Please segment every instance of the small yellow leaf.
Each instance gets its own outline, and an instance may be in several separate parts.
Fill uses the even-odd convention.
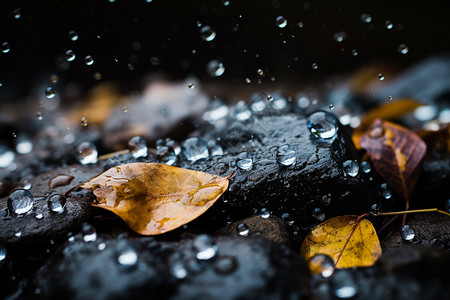
[[[300,251],[303,258],[308,262],[315,254],[324,254],[330,256],[334,261],[336,268],[364,267],[373,265],[381,255],[382,251],[378,237],[372,224],[369,220],[365,219],[358,220],[358,216],[339,216],[328,220],[320,224],[308,234],[303,243]]]
[[[92,191],[97,198],[97,202],[93,206],[103,208],[111,211],[123,219],[132,230],[144,235],[156,235],[173,230],[191,221],[201,215],[213,205],[216,201],[228,188],[228,178],[221,177],[201,172],[155,163],[129,163],[112,168],[84,183],[77,186]]]

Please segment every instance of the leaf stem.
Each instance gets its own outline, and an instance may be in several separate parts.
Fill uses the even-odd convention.
[[[392,212],[390,212],[381,213],[377,216],[385,216],[407,214],[417,213],[436,212],[444,214],[448,216],[450,216],[450,213],[440,210],[436,208],[431,208],[427,209],[411,210],[406,211]]]

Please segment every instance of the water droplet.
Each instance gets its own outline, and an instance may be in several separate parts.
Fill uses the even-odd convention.
[[[5,168],[9,166],[14,160],[15,159],[15,155],[13,151],[7,147],[3,145],[0,145],[0,168]]]
[[[19,7],[13,10],[13,16],[15,19],[19,19],[21,16],[21,8]]]
[[[33,145],[31,141],[27,138],[23,137],[19,137],[17,140],[16,145],[16,151],[21,154],[26,154],[30,153],[33,149]]]
[[[46,98],[51,99],[55,97],[56,95],[56,94],[55,90],[51,87],[47,87],[45,91],[45,94]]]
[[[78,33],[77,35],[76,31],[72,30],[70,30],[68,34],[70,40],[74,41],[78,40]]]
[[[398,48],[398,52],[405,55],[406,54],[409,52],[409,48],[405,43],[404,45],[403,43],[399,45]]]
[[[71,61],[73,61],[76,57],[76,55],[74,51],[72,50],[67,50],[65,53],[65,59],[70,62]]]
[[[92,56],[91,55],[87,55],[85,58],[85,60],[84,60],[86,65],[90,66],[91,65],[94,63],[94,60]]]
[[[334,109],[334,105],[333,104],[329,104],[329,109],[332,110]]]
[[[131,245],[127,242],[124,240],[125,241],[120,241],[118,247],[118,255],[117,260],[121,265],[126,266],[131,266],[135,265],[138,259],[138,255]]]
[[[262,208],[259,213],[259,216],[264,219],[266,219],[270,217],[270,211],[268,209],[264,208]]]
[[[128,112],[128,107],[126,106],[125,105],[122,109],[123,112],[126,113]]]
[[[209,26],[203,26],[200,30],[201,37],[203,40],[208,42],[214,40],[215,36],[216,36],[216,32]]]
[[[22,214],[26,213],[32,209],[34,204],[34,198],[32,194],[27,190],[23,189],[19,189],[14,191],[8,196],[7,203],[10,212],[17,214]]]
[[[378,73],[378,78],[380,81],[384,80],[384,75],[382,73]]]
[[[250,107],[253,112],[259,113],[265,110],[267,106],[266,103],[266,98],[260,93],[255,93],[250,96],[251,102]]]
[[[25,179],[21,181],[22,188],[26,190],[30,190],[32,186],[32,181],[31,183],[30,179]]]
[[[279,147],[277,151],[276,158],[277,162],[282,165],[285,166],[289,166],[295,163],[296,159],[296,152],[294,148],[290,145],[284,145],[280,147]]]
[[[406,241],[412,241],[415,237],[415,231],[412,227],[408,225],[404,225],[401,229],[401,237]]]
[[[229,274],[236,270],[237,266],[237,261],[235,257],[226,255],[225,256],[221,256],[216,259],[214,263],[214,269],[217,273],[222,274]]]
[[[370,210],[370,214],[374,216],[378,216],[381,213],[382,209],[381,205],[377,203],[373,203],[375,204],[371,205]]]
[[[93,143],[89,142],[83,142],[78,145],[77,150],[77,158],[80,163],[84,165],[89,164],[93,164],[97,162],[98,153],[96,147]]]
[[[287,100],[281,93],[277,92],[276,92],[272,94],[274,95],[268,95],[268,99],[269,101],[275,109],[280,110],[287,108],[288,104]]]
[[[322,254],[315,254],[310,260],[308,264],[310,271],[314,274],[318,274],[325,278],[329,277],[334,273],[335,269],[335,265],[333,261],[328,255]]]
[[[133,136],[128,142],[128,147],[131,153],[134,158],[145,157],[148,155],[148,149],[146,140],[143,137],[139,136]]]
[[[57,194],[56,195],[52,195],[48,200],[48,207],[52,212],[57,213],[62,213],[64,210],[66,203],[66,199],[63,195]]]
[[[361,171],[365,173],[369,173],[371,170],[371,166],[369,162],[365,161],[363,161],[362,163],[361,161],[360,167]]]
[[[49,79],[52,84],[56,84],[59,80],[59,76],[55,74],[52,74],[49,78]]]
[[[324,211],[320,208],[315,208],[312,213],[312,217],[318,221],[320,221],[320,222],[324,220],[325,219],[325,215]]]
[[[217,60],[212,60],[208,62],[207,67],[207,73],[212,77],[218,77],[222,75],[225,71],[225,67],[224,67],[223,63]]]
[[[285,28],[287,24],[287,20],[282,16],[279,16],[277,17],[275,22],[277,27],[281,28]]]
[[[238,101],[231,109],[231,116],[236,120],[240,121],[244,121],[249,120],[252,114],[246,103],[243,101]]]
[[[307,122],[307,126],[313,135],[319,138],[324,139],[328,139],[332,138],[336,135],[338,128],[338,124],[336,118],[332,114],[322,111],[318,111],[309,116]]]
[[[102,78],[102,74],[99,72],[95,72],[94,75],[93,74],[95,80],[100,80]]]
[[[372,19],[372,16],[369,14],[365,13],[360,16],[362,17],[360,17],[362,22],[365,23],[371,23]]]
[[[356,49],[352,49],[352,51],[351,51],[353,56],[357,56],[358,55],[358,51]]]
[[[194,89],[195,88],[195,84],[193,83],[189,83],[188,86],[189,89]]]
[[[106,244],[102,242],[103,243],[99,243],[97,247],[97,248],[99,251],[103,251],[106,247]]]
[[[193,246],[196,252],[196,258],[200,260],[208,260],[212,258],[216,255],[218,248],[214,241],[214,239],[210,236],[206,234],[201,234],[196,237],[193,242]]]
[[[345,173],[346,174],[352,177],[354,177],[358,175],[359,171],[359,166],[356,160],[348,160],[343,163],[342,167]]]
[[[174,149],[172,147],[164,145],[160,146],[158,146],[157,149],[156,160],[161,163],[163,163],[167,165],[172,165],[176,162],[177,156],[175,153]]]
[[[389,95],[388,100],[393,100],[393,98],[394,97],[390,96]]]
[[[178,279],[182,279],[188,276],[188,272],[184,266],[181,262],[175,262],[172,266],[170,271],[173,276]]]
[[[219,99],[216,99],[211,102],[210,107],[203,115],[203,119],[211,124],[214,124],[219,120],[227,116],[229,112],[229,108]]]
[[[97,233],[95,227],[87,223],[85,223],[82,225],[82,229],[83,241],[86,242],[94,242],[97,238]]]
[[[315,70],[319,69],[318,68],[318,64],[317,63],[313,63],[312,65],[312,69]]]
[[[392,191],[388,185],[386,184],[388,183],[382,183],[380,186],[380,194],[383,198],[387,200],[391,198],[392,196]]]
[[[346,33],[344,32],[338,32],[333,35],[335,36],[333,36],[335,41],[339,43],[343,42],[346,36]]]
[[[385,23],[385,27],[389,30],[393,28],[393,23],[391,21],[387,20]]]
[[[248,84],[252,83],[251,82],[250,78],[245,78],[245,82]]]
[[[209,154],[208,151],[208,147],[206,143],[201,139],[197,137],[193,137],[186,139],[181,145],[181,152],[184,158],[190,161],[194,162],[200,159],[208,158]]]
[[[22,232],[20,231],[16,232],[14,235],[17,237],[21,237],[22,236]]]
[[[44,217],[43,213],[41,209],[36,209],[35,213],[34,217],[35,215],[35,218],[39,220],[43,218]]]
[[[236,163],[239,168],[243,170],[251,170],[253,163],[253,159],[251,154],[247,152],[242,152],[238,154],[237,157]]]
[[[4,44],[3,42],[0,48],[3,53],[7,53],[10,52],[10,47],[8,42],[4,42]]]
[[[0,263],[5,260],[5,259],[7,256],[7,251],[6,246],[0,243]]]
[[[212,156],[222,156],[223,154],[223,149],[221,145],[220,145],[218,141],[212,140],[210,141],[209,141],[207,145],[209,150],[209,155]]]
[[[264,75],[264,71],[262,69],[258,69],[257,72],[258,75],[263,76]]]
[[[246,224],[242,223],[240,223],[237,227],[236,229],[239,235],[244,236],[248,236],[249,232],[249,229]]]
[[[435,118],[438,114],[439,110],[436,106],[432,105],[424,105],[415,109],[413,114],[416,119],[423,122],[430,121]]]
[[[86,117],[82,117],[80,122],[81,126],[86,127],[88,125],[88,121]]]
[[[331,194],[325,194],[327,195],[323,195],[320,201],[323,206],[327,206],[331,204],[331,200],[332,200]]]

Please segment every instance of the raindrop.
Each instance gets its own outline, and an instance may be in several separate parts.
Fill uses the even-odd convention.
[[[93,64],[94,62],[94,60],[92,56],[91,55],[87,55],[85,58],[85,64],[89,66]]]
[[[212,77],[218,77],[222,75],[225,71],[225,67],[224,67],[223,63],[217,60],[212,60],[208,62],[207,67],[207,73]]]
[[[339,43],[343,42],[346,36],[346,33],[344,32],[338,32],[334,34],[334,40]]]
[[[186,139],[181,145],[181,152],[184,158],[190,161],[194,162],[200,159],[208,158],[209,154],[208,151],[208,147],[206,143],[201,139],[197,137],[193,137]]]
[[[128,142],[128,147],[131,153],[134,158],[145,157],[146,157],[148,153],[148,149],[146,141],[143,137],[139,136],[133,136]]]
[[[264,219],[266,219],[270,217],[270,211],[268,209],[264,208],[262,208],[259,213],[259,216]]]
[[[287,24],[287,20],[282,16],[279,16],[277,17],[275,22],[277,27],[281,28],[285,28]]]
[[[242,101],[237,102],[231,109],[231,116],[236,120],[240,121],[244,121],[249,120],[252,114],[249,108],[245,102],[241,100]]]
[[[360,17],[362,22],[365,23],[371,23],[372,19],[372,16],[369,14],[365,13],[360,16],[362,17]]]
[[[37,112],[36,114],[37,120],[41,121],[42,119],[43,121],[43,113],[41,112]]]
[[[71,61],[73,61],[76,57],[76,55],[74,51],[72,50],[67,50],[65,53],[65,59],[70,62]]]
[[[392,191],[388,185],[386,184],[388,183],[382,183],[380,186],[380,193],[383,198],[387,200],[391,198],[392,196]]]
[[[365,161],[364,161],[360,163],[360,167],[361,171],[365,173],[369,173],[371,170],[371,166],[369,162]]]
[[[236,229],[239,235],[244,236],[248,236],[249,232],[249,229],[246,224],[242,223],[240,223],[237,227],[237,229]]]
[[[156,160],[161,163],[163,163],[167,165],[172,165],[176,162],[177,156],[175,153],[174,149],[172,147],[164,145],[157,147]]]
[[[57,213],[62,213],[64,210],[66,203],[66,199],[63,195],[57,194],[56,195],[52,195],[48,200],[48,207],[52,212]]]
[[[97,233],[95,227],[87,223],[85,223],[82,225],[82,229],[83,241],[86,242],[92,242],[96,241],[97,237]]]
[[[80,163],[84,165],[89,164],[93,164],[97,162],[98,153],[96,147],[93,143],[89,142],[81,142],[77,148],[77,158]]]
[[[237,261],[235,257],[226,255],[225,256],[221,256],[217,258],[217,259],[214,263],[214,269],[217,273],[222,274],[229,274],[236,270],[237,266]]]
[[[322,221],[325,219],[325,215],[324,211],[320,208],[315,208],[312,213],[312,217],[316,220],[321,222]]]
[[[209,235],[205,234],[201,234],[196,237],[193,242],[193,246],[196,252],[196,258],[200,260],[208,260],[212,258],[216,255],[218,248],[214,241],[214,239]]]
[[[236,163],[239,168],[243,170],[251,170],[253,163],[253,159],[251,154],[247,152],[242,152],[238,154],[237,157]]]
[[[189,83],[188,86],[189,89],[194,89],[195,88],[195,84],[193,83]]]
[[[312,69],[315,70],[319,69],[318,68],[318,64],[317,63],[313,63],[312,65]]]
[[[34,198],[32,194],[27,190],[23,189],[19,189],[14,191],[8,196],[7,203],[9,210],[13,213],[18,214],[22,214],[26,213],[31,210],[34,204]]]
[[[374,216],[378,216],[381,213],[382,209],[380,204],[376,203],[375,202],[372,206],[371,204],[370,210],[370,214]]]
[[[88,125],[88,121],[86,117],[82,117],[80,122],[81,126],[86,127]]]
[[[0,48],[3,53],[7,53],[10,52],[10,47],[8,42],[4,42],[4,44],[3,42]]]
[[[384,80],[384,75],[381,73],[378,74],[378,78],[380,81]]]
[[[332,114],[322,111],[318,111],[309,116],[307,122],[307,126],[313,135],[319,138],[324,139],[328,139],[332,138],[336,135],[338,128],[338,124],[336,118]]]
[[[358,51],[356,49],[352,49],[352,51],[351,51],[353,56],[357,56],[358,55]]]
[[[348,160],[343,163],[342,167],[345,173],[346,174],[352,177],[354,177],[358,175],[359,171],[359,166],[356,160]]]
[[[385,23],[385,27],[389,30],[393,28],[393,23],[391,21],[387,20]]]
[[[14,160],[15,159],[15,155],[13,151],[7,147],[3,145],[0,145],[0,168],[5,168],[9,166]]]
[[[7,250],[5,246],[4,245],[0,243],[0,264],[4,259],[5,261],[5,259],[7,255]]]
[[[222,156],[223,154],[223,149],[219,142],[214,140],[210,140],[207,144],[209,151],[209,155],[212,156]]]
[[[315,254],[310,260],[308,264],[310,271],[314,274],[318,274],[325,278],[329,277],[334,273],[335,269],[335,265],[333,261],[328,255],[322,254]]]
[[[402,54],[407,54],[409,51],[409,49],[407,45],[403,43],[399,45],[398,48],[398,52]]]
[[[276,159],[278,163],[284,166],[289,166],[295,163],[296,159],[296,152],[294,148],[290,145],[286,144],[278,148],[276,156]]]
[[[173,264],[170,271],[173,276],[178,279],[182,279],[186,277],[188,274],[187,270],[181,262],[177,262]]]
[[[131,266],[135,265],[138,259],[138,255],[134,249],[125,241],[123,241],[123,244],[119,245],[120,250],[118,255],[117,260],[121,265],[126,266]]]
[[[214,40],[215,36],[216,36],[216,32],[209,26],[203,26],[200,30],[201,38],[205,41],[209,42],[213,40]]]
[[[408,225],[404,225],[401,229],[401,237],[406,241],[412,241],[415,237],[415,231],[412,227]]]
[[[51,87],[47,87],[45,91],[45,94],[46,98],[51,99],[55,97],[56,95],[56,94],[55,90]]]
[[[258,69],[257,72],[258,75],[263,76],[264,75],[264,71],[262,69]]]
[[[70,40],[74,41],[78,40],[78,35],[74,30],[70,30],[68,34],[68,35],[70,39]]]

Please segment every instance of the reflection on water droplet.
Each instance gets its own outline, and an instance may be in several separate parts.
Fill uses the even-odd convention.
[[[5,245],[4,247],[4,245],[0,243],[0,264],[7,256],[7,250]]]
[[[45,94],[46,98],[50,99],[54,98],[56,94],[55,90],[51,87],[47,87],[45,91]]]
[[[197,137],[193,137],[186,139],[181,145],[181,152],[184,158],[190,161],[194,162],[200,159],[208,158],[209,154],[208,151],[208,147],[206,143],[201,139]]]
[[[99,72],[95,72],[94,75],[93,74],[95,80],[100,80],[102,78],[102,74]]]
[[[387,20],[385,23],[385,27],[389,30],[393,28],[393,23],[391,21]]]
[[[131,153],[134,158],[145,157],[148,155],[148,149],[146,140],[142,137],[140,136],[133,136],[128,142],[128,146]]]
[[[259,213],[259,216],[264,219],[266,219],[270,217],[270,211],[268,209],[264,208],[262,208]]]
[[[70,40],[74,41],[78,40],[78,35],[74,30],[70,30],[68,34],[68,35],[70,39]]]
[[[85,58],[85,64],[89,66],[93,64],[94,62],[94,60],[92,56],[91,55],[87,55]]]
[[[333,35],[335,36],[333,36],[335,41],[339,43],[343,42],[346,36],[346,33],[344,32],[338,32]]]
[[[99,243],[97,247],[98,250],[101,251],[105,249],[106,248],[106,244],[102,242],[103,243]]]
[[[11,212],[15,214],[22,214],[26,213],[31,210],[34,204],[34,198],[32,194],[27,190],[23,189],[20,189],[13,191],[9,196],[7,200],[7,205],[10,211]]]
[[[3,53],[7,53],[10,52],[10,47],[8,42],[3,42],[5,43],[2,43],[0,48]]]
[[[238,154],[237,157],[236,163],[239,168],[243,170],[251,170],[251,169],[253,165],[253,159],[251,154],[247,152],[242,152]]]
[[[226,255],[227,256],[222,256],[218,257],[214,263],[214,269],[217,273],[222,274],[229,274],[236,270],[237,266],[237,261],[235,257]]]
[[[207,67],[207,73],[212,77],[218,77],[222,75],[225,71],[225,67],[224,67],[223,63],[217,60],[212,60],[208,62]]]
[[[348,160],[343,163],[342,167],[345,173],[346,174],[352,177],[354,177],[358,175],[359,171],[359,166],[356,160]]]
[[[327,195],[323,195],[320,201],[322,205],[327,206],[331,204],[331,200],[332,200],[331,194],[325,194]]]
[[[218,248],[213,238],[210,236],[206,234],[201,234],[196,237],[193,242],[193,246],[195,251],[196,251],[196,258],[200,260],[208,260],[212,258],[216,255]]]
[[[52,212],[57,213],[62,213],[64,210],[66,203],[66,199],[63,195],[55,194],[57,195],[52,195],[48,200],[48,207]]]
[[[21,8],[19,7],[13,10],[13,16],[15,19],[19,19],[21,16]]]
[[[276,159],[278,163],[284,166],[289,166],[295,163],[296,159],[296,152],[294,148],[290,145],[287,144],[282,146],[278,148],[276,156]]]
[[[65,53],[65,59],[70,62],[71,61],[73,61],[76,57],[76,55],[73,50],[67,50]]]
[[[361,172],[368,173],[371,171],[371,166],[369,162],[365,161],[363,161],[362,163],[361,161],[360,168],[363,171]]]
[[[398,48],[398,52],[405,55],[406,54],[409,52],[409,48],[405,43],[404,45],[403,43],[399,45]]]
[[[401,237],[406,241],[412,241],[415,237],[415,231],[412,227],[408,225],[404,225],[401,229]]]
[[[322,111],[318,111],[309,116],[307,122],[307,126],[313,135],[321,139],[328,139],[332,138],[336,135],[338,128],[338,124],[336,118],[332,114]]]
[[[59,79],[58,75],[54,74],[52,74],[49,78],[49,79],[52,84],[56,84],[59,80]]]
[[[335,270],[335,266],[333,261],[328,255],[322,254],[315,254],[310,260],[308,264],[310,271],[314,274],[318,274],[325,278],[329,277],[333,274]]]
[[[360,16],[362,17],[360,17],[362,22],[365,23],[370,23],[372,20],[372,18],[370,14],[365,13]]]
[[[287,24],[287,20],[282,16],[279,16],[277,17],[275,22],[277,27],[281,28],[285,28]]]
[[[244,236],[248,236],[249,232],[249,229],[246,224],[242,223],[240,223],[237,227],[236,229],[239,235]]]
[[[81,142],[77,148],[77,158],[80,163],[84,165],[89,164],[93,164],[97,162],[98,153],[96,147],[93,143],[89,142]]]
[[[380,81],[384,80],[384,75],[381,73],[378,74],[378,78]]]
[[[84,223],[82,226],[82,230],[83,238],[84,242],[94,242],[97,238],[97,233],[95,227],[87,223]]]
[[[43,218],[44,217],[43,213],[41,209],[36,209],[35,214],[35,218],[39,220]]]
[[[224,6],[228,6],[231,2],[228,0],[223,0],[221,1]]]
[[[249,120],[252,114],[246,103],[243,101],[239,101],[232,107],[230,112],[232,117],[236,120],[240,121],[244,121]]]
[[[203,26],[200,30],[201,37],[203,40],[208,42],[214,40],[215,36],[216,36],[216,32],[209,26]]]
[[[388,100],[393,100],[393,98],[394,97],[390,96],[389,95]]]
[[[380,194],[383,198],[387,200],[391,198],[392,196],[392,191],[388,185],[386,184],[388,183],[382,183],[380,186]]]
[[[315,70],[319,69],[318,68],[318,64],[317,63],[313,63],[312,65],[312,69]]]
[[[353,56],[357,56],[358,55],[358,51],[356,49],[352,49],[352,51],[351,51]]]
[[[189,89],[194,89],[195,88],[195,84],[193,83],[189,83],[188,86]]]
[[[343,269],[345,270],[339,270],[341,271],[335,273],[333,277],[334,285],[334,293],[337,298],[342,299],[348,299],[352,298],[357,295],[358,289],[357,291],[357,286],[352,275],[350,271]]]
[[[43,120],[43,113],[42,112],[38,112],[37,111],[36,116],[39,121]]]
[[[138,259],[138,255],[131,245],[127,244],[129,243],[125,241],[119,241],[120,245],[118,245],[119,251],[118,255],[117,260],[121,265],[126,266],[131,266],[135,265]]]
[[[320,222],[324,220],[325,219],[325,215],[324,211],[320,208],[315,208],[312,213],[312,217],[318,221],[320,221]]]

